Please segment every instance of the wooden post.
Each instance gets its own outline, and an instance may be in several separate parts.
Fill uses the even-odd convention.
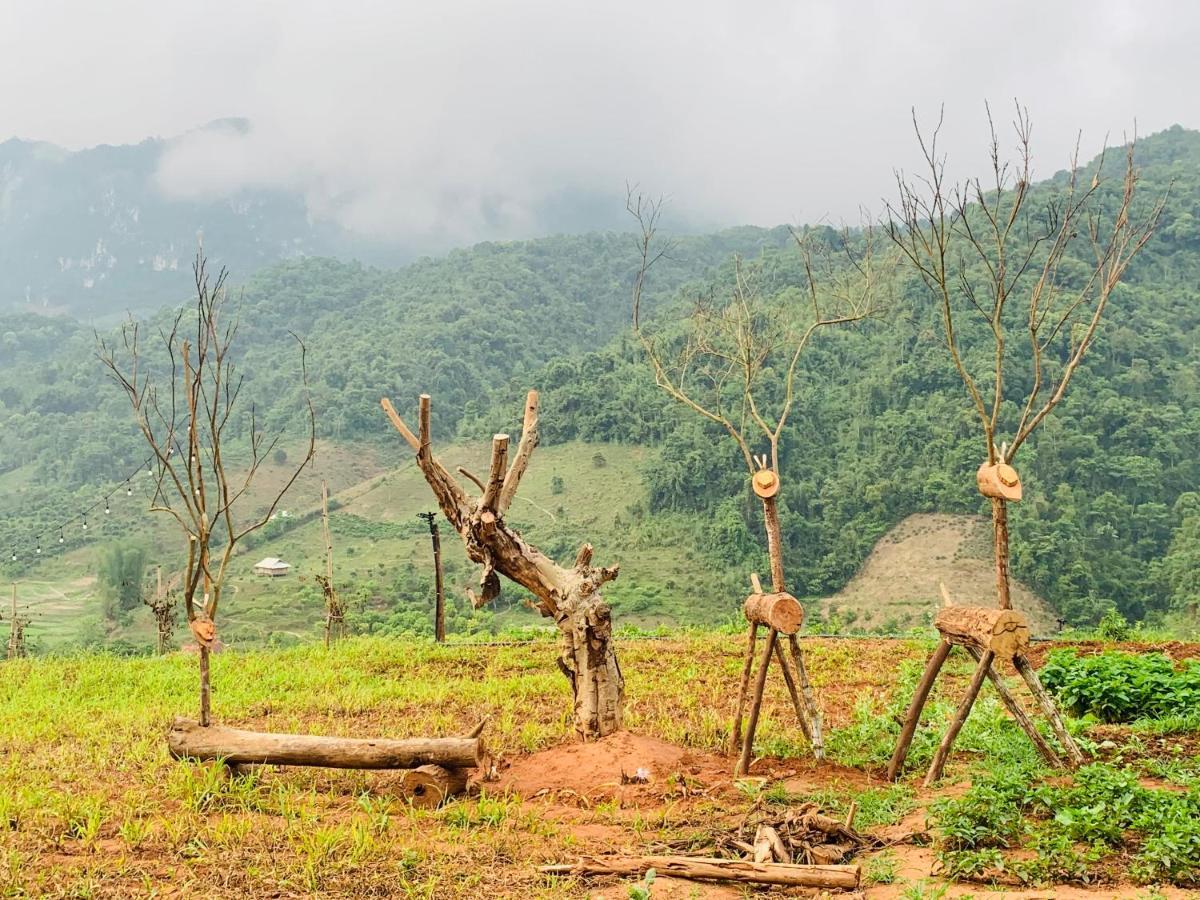
[[[435,574],[435,641],[441,643],[445,641],[445,619],[443,579],[440,552],[440,536],[438,523],[434,511],[417,514],[427,522],[431,537]]]
[[[1012,608],[1010,592],[1009,565],[1009,539],[1007,519],[1007,501],[998,497],[992,497],[992,511],[994,539],[995,573],[999,608],[1007,610]]]
[[[1027,735],[1047,764],[1054,768],[1063,768],[1062,760],[1037,729],[1033,722],[1017,702],[996,670],[994,665],[990,665],[987,670],[987,675],[1009,713]],[[975,647],[967,645],[966,649],[978,663],[981,659],[982,651]]]
[[[16,659],[20,653],[19,641],[20,623],[18,622],[17,605],[17,586],[15,581],[12,586],[11,618],[10,623],[10,632],[7,653],[7,658],[10,660]]]
[[[747,774],[752,755],[753,741],[757,726],[768,669],[777,642],[777,632],[773,629],[768,629],[764,650],[759,665],[747,726],[747,730],[742,745],[742,751],[735,770],[735,775],[740,776]]]
[[[742,738],[742,723],[752,669],[759,625],[755,622],[751,622],[749,626],[746,653],[739,686],[737,706],[731,736],[731,752],[740,752]]]
[[[775,655],[783,674],[785,684],[793,704],[801,728],[810,744],[813,744],[813,735],[806,710],[797,689],[796,683],[781,646],[777,639],[775,646]]]
[[[890,762],[887,774],[888,781],[895,781],[903,767],[924,706],[934,683],[949,653],[951,645],[942,639],[930,658],[915,691],[903,724],[902,730]]]
[[[924,782],[926,788],[932,787],[941,776],[946,759],[977,698],[995,655],[991,650],[982,652],[975,672],[934,756]]]
[[[333,573],[333,550],[328,507],[328,491],[327,482],[322,480],[322,530],[326,553],[326,570],[324,588],[326,607],[326,618],[324,639],[325,647],[329,647],[332,639],[344,637],[344,618],[336,597]]]
[[[1073,765],[1077,766],[1083,763],[1084,758],[1082,753],[1067,730],[1054,702],[1045,689],[1032,666],[1023,654],[1017,654],[1013,659],[1013,664],[1028,686],[1050,724],[1056,736]]]
[[[818,760],[824,760],[823,731],[823,718],[821,710],[815,700],[815,696],[807,674],[802,654],[796,634],[791,634],[788,638],[791,653],[797,672],[797,677],[801,687],[801,692],[807,708],[809,722],[810,726],[809,739],[814,752],[814,757]]]

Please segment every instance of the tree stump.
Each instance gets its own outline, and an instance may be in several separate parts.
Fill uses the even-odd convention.
[[[977,649],[982,652],[992,652],[999,659],[1011,659],[1018,654],[1024,654],[1029,648],[1030,629],[1026,618],[1016,610],[995,608],[964,606],[948,606],[941,609],[935,617],[934,625],[948,643]]]
[[[795,634],[803,624],[804,617],[803,608],[795,597],[785,592],[774,593],[751,593],[744,603],[744,615],[749,622],[766,626],[786,635]]]

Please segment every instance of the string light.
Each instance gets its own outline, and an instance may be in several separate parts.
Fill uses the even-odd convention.
[[[87,524],[86,516],[83,516],[82,529],[87,531],[88,527],[88,522]]]
[[[60,531],[59,544],[63,544],[65,540],[65,535],[63,530],[60,526]]]
[[[105,514],[107,515],[111,513],[109,502],[109,499],[106,495],[105,502]]]

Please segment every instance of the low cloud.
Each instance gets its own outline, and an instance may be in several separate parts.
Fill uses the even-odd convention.
[[[56,0],[0,14],[0,76],[28,87],[9,128],[74,145],[182,132],[209,119],[236,114],[251,124],[195,130],[172,141],[157,175],[162,190],[174,196],[224,196],[246,188],[280,188],[303,193],[311,214],[371,237],[435,246],[621,223],[625,182],[670,195],[676,216],[703,225],[851,219],[892,192],[892,169],[917,164],[910,108],[930,124],[946,103],[944,145],[961,173],[985,165],[985,98],[1003,122],[1016,95],[1033,113],[1039,176],[1062,169],[1080,129],[1086,156],[1137,123],[1143,133],[1171,125],[1200,126],[1200,109],[1188,89],[1200,69],[1195,49],[1200,13],[1191,4],[1115,2],[906,3],[864,2],[553,2],[334,3],[213,0],[200,12],[142,0],[119,0],[98,14],[92,5]],[[79,64],[78,81],[62,81],[63,60]],[[49,61],[38,57],[42,38],[56,47]]]

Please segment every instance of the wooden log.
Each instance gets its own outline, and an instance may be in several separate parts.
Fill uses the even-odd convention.
[[[935,753],[923,783],[925,788],[931,788],[941,776],[945,762],[956,738],[967,719],[994,658],[993,652],[984,650],[981,654],[973,677]]]
[[[466,769],[448,768],[430,763],[405,772],[401,780],[400,787],[401,796],[416,809],[435,809],[450,798],[464,792],[467,784],[467,774]]]
[[[1010,609],[967,606],[948,606],[940,610],[935,617],[934,624],[946,642],[964,646],[973,646],[982,651],[989,651],[1003,659],[1010,659],[1028,649],[1030,632],[1027,620],[1020,612]]]
[[[702,857],[670,856],[647,856],[639,857],[607,856],[603,857],[582,857],[576,863],[541,867],[540,871],[547,874],[586,876],[640,876],[652,867],[658,875],[698,880],[721,880],[789,886],[850,890],[859,888],[862,868],[857,865],[808,865],[772,863]]]
[[[944,663],[952,645],[942,639],[930,658],[921,679],[916,688],[889,765],[887,776],[889,781],[895,781],[903,767],[924,706],[934,683]]]
[[[784,591],[774,593],[752,593],[746,599],[743,610],[747,621],[773,628],[782,634],[789,635],[796,633],[800,628],[804,619],[803,608],[795,597]]]
[[[459,737],[395,739],[368,739],[255,732],[219,726],[202,727],[195,721],[176,718],[169,733],[168,744],[171,755],[176,759],[222,760],[227,764],[273,764],[355,769],[406,769],[434,763],[450,768],[472,768],[478,766],[484,755],[483,742],[478,738]]]
[[[1035,725],[1010,692],[994,666],[989,666],[987,675],[1009,713],[1027,735],[1047,764],[1054,768],[1063,768],[1062,760],[1037,729]],[[964,648],[979,662],[983,652],[972,646]]]

